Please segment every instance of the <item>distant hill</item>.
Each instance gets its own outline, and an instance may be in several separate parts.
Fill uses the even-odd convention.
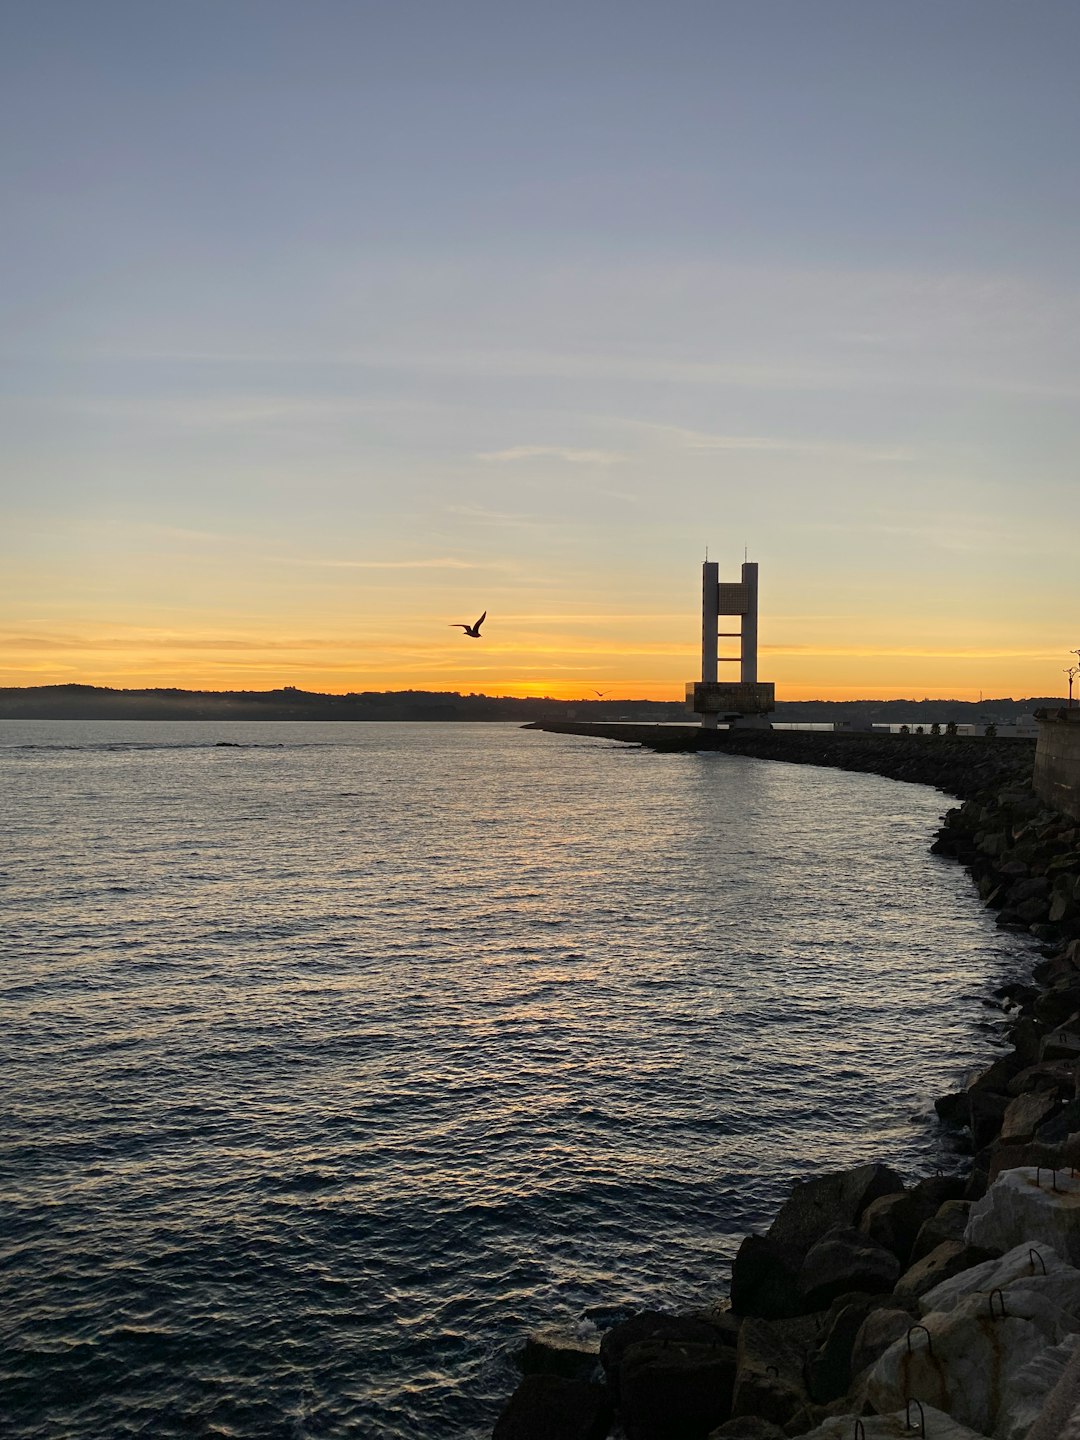
[[[591,700],[501,697],[438,691],[401,691],[324,694],[286,687],[269,691],[189,691],[176,688],[125,690],[77,684],[0,688],[0,719],[87,720],[190,720],[449,721],[616,720],[685,722],[691,717],[683,701],[654,701],[634,698]],[[895,724],[972,723],[994,720],[999,723],[1031,714],[1035,708],[1061,706],[1060,697],[986,699],[980,702],[934,699],[779,702],[774,717],[776,721],[818,723],[841,720]]]

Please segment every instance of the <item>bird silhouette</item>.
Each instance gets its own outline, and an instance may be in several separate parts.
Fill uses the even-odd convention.
[[[603,692],[594,689],[594,694],[599,698],[603,698],[609,692]]]
[[[452,622],[449,628],[462,628],[465,634],[472,638],[481,638],[480,631],[480,627],[486,618],[487,613],[486,610],[471,626],[460,622]]]

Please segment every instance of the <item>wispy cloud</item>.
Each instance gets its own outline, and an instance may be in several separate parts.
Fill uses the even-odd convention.
[[[792,655],[869,658],[896,657],[954,660],[988,660],[1007,659],[1052,660],[1061,652],[1024,649],[977,649],[973,648],[941,649],[922,647],[855,646],[829,646],[786,644],[765,644],[760,647],[762,651],[778,655]]]
[[[853,442],[828,438],[773,435],[756,435],[706,432],[662,422],[643,420],[635,417],[597,416],[596,420],[661,437],[676,446],[689,450],[811,456],[832,459],[852,459],[864,462],[894,463],[910,460],[913,453],[905,447]]]
[[[539,459],[554,459],[570,464],[609,466],[624,461],[627,457],[620,452],[591,448],[576,448],[553,445],[519,445],[497,451],[476,453],[475,458],[486,462],[509,463]]]
[[[387,571],[402,570],[496,570],[508,568],[504,562],[472,562],[453,557],[439,557],[380,561],[286,556],[274,555],[263,557],[269,562],[301,567]]]

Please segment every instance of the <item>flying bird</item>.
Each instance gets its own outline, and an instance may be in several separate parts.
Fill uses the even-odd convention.
[[[603,692],[594,689],[594,693],[598,698],[603,698],[609,692]]]
[[[462,628],[466,635],[472,638],[481,638],[480,631],[480,627],[486,618],[487,613],[485,610],[472,626],[459,622],[452,622],[449,628]]]

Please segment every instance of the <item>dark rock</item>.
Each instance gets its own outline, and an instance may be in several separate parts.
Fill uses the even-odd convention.
[[[1064,1143],[1070,1135],[1080,1132],[1080,1101],[1073,1100],[1063,1106],[1061,1110],[1038,1127],[1035,1136],[1036,1143],[1051,1146],[1058,1146]]]
[[[932,1207],[913,1192],[878,1197],[865,1209],[859,1222],[859,1231],[874,1243],[887,1249],[895,1255],[903,1268],[906,1264],[919,1228],[932,1212]]]
[[[807,1369],[807,1388],[811,1399],[818,1404],[826,1404],[847,1392],[852,1380],[851,1356],[855,1339],[869,1313],[883,1304],[894,1305],[893,1297],[844,1296],[832,1306],[827,1317],[821,1347],[810,1360]]]
[[[1029,1016],[1023,1016],[1015,1022],[1010,1029],[1008,1037],[1018,1061],[1026,1067],[1035,1064],[1038,1060],[1042,1035],[1041,1027]],[[1009,1093],[1014,1093],[1011,1088],[1016,1077],[1009,1082],[1007,1089]]]
[[[786,1440],[785,1431],[778,1426],[757,1416],[739,1416],[728,1421],[710,1433],[708,1440]]]
[[[669,1314],[657,1311],[645,1311],[630,1317],[606,1332],[600,1341],[599,1358],[608,1384],[614,1396],[618,1400],[622,1359],[631,1346],[650,1340],[672,1343],[700,1344],[710,1347],[720,1343],[720,1338],[713,1326],[697,1317]]]
[[[965,1126],[968,1122],[969,1108],[969,1097],[966,1091],[948,1093],[934,1100],[934,1107],[940,1119],[948,1124],[956,1126]]]
[[[837,1227],[821,1239],[808,1253],[800,1273],[800,1287],[805,1311],[812,1311],[827,1308],[839,1295],[852,1291],[862,1291],[873,1294],[891,1291],[901,1272],[900,1262],[893,1253],[870,1240],[858,1230],[848,1227]]]
[[[1050,881],[1044,876],[1034,876],[1017,880],[1009,889],[1007,904],[1015,906],[1032,899],[1046,900],[1050,893]],[[1003,874],[1007,867],[1002,867]]]
[[[912,1264],[927,1255],[945,1241],[962,1240],[966,1226],[969,1203],[961,1200],[951,1200],[943,1203],[937,1212],[920,1227],[911,1251]]]
[[[1003,1170],[1026,1166],[1045,1167],[1063,1169],[1080,1164],[1080,1136],[1069,1135],[1061,1144],[1049,1144],[1036,1141],[1023,1145],[1002,1145],[994,1147],[990,1158],[988,1178],[991,1183]]]
[[[914,1264],[902,1275],[896,1286],[896,1295],[898,1299],[921,1296],[941,1282],[991,1257],[990,1252],[965,1245],[962,1240],[946,1241]]]
[[[971,1131],[973,1145],[978,1150],[990,1143],[999,1134],[1003,1118],[1009,1101],[1006,1095],[979,1089],[969,1090],[969,1124]]]
[[[1051,1090],[1063,1099],[1075,1098],[1080,1067],[1076,1064],[1066,1061],[1033,1063],[1018,1073],[1009,1084],[1008,1093],[1013,1096],[1032,1091]]]
[[[903,1181],[889,1166],[870,1164],[850,1170],[828,1174],[800,1182],[794,1188],[767,1232],[767,1237],[778,1245],[789,1247],[804,1254],[829,1230],[838,1225],[855,1226],[868,1203],[880,1196],[904,1190]]]
[[[521,1368],[524,1374],[541,1374],[558,1375],[570,1378],[589,1379],[596,1369],[599,1359],[600,1341],[598,1336],[583,1338],[571,1327],[551,1327],[529,1334],[520,1357]]]
[[[610,1426],[612,1413],[610,1401],[603,1387],[583,1381],[538,1374],[526,1376],[514,1392],[495,1424],[492,1440],[603,1440]]]
[[[1031,1009],[1034,1017],[1045,1025],[1052,1028],[1061,1024],[1080,1011],[1080,984],[1073,983],[1057,986],[1041,993]]]
[[[820,1344],[822,1316],[805,1316],[795,1319],[779,1320],[747,1319],[740,1333],[737,1374],[732,1406],[732,1417],[756,1415],[784,1427],[803,1411],[808,1401],[803,1381],[809,1355]]]
[[[729,1418],[736,1371],[736,1355],[732,1348],[716,1343],[710,1345],[651,1338],[629,1346],[620,1365],[619,1414],[628,1440],[704,1440],[709,1431]]]
[[[928,1217],[936,1213],[947,1200],[963,1198],[966,1177],[955,1175],[934,1175],[920,1180],[913,1185],[910,1192],[913,1198],[926,1208]]]
[[[800,1309],[799,1276],[801,1258],[797,1251],[776,1243],[767,1236],[750,1235],[743,1240],[733,1263],[730,1294],[732,1309],[739,1315],[778,1319],[796,1315]]]
[[[1012,1054],[1001,1056],[971,1080],[966,1088],[969,1095],[978,1092],[1002,1095],[1006,1093],[1011,1080],[1022,1067],[1022,1063]]]
[[[995,997],[1009,1003],[1022,1006],[1030,1004],[1041,992],[1038,987],[1020,982],[1010,982],[998,988],[993,993]]]
[[[1059,1104],[1055,1092],[1047,1090],[1039,1090],[1024,1093],[1010,1100],[1003,1117],[1000,1135],[1001,1143],[1023,1143],[1031,1140],[1039,1126],[1049,1118]]]

